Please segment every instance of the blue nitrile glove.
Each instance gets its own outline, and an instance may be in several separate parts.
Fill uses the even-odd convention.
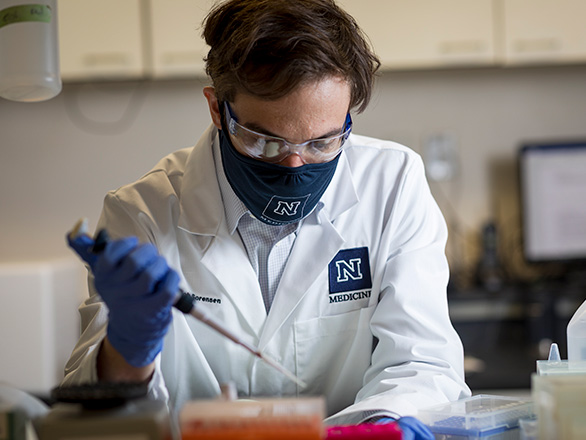
[[[93,240],[86,235],[80,235],[74,238],[68,237],[69,244],[89,265],[92,270],[95,288],[109,309],[108,338],[113,347],[121,354],[128,363],[136,367],[141,367],[150,364],[161,350],[164,336],[172,319],[171,310],[178,290],[179,276],[167,264],[165,259],[159,255],[153,244],[139,244],[138,239],[133,237],[109,241],[98,255],[92,252]]]
[[[402,417],[398,419],[394,419],[389,417],[379,419],[374,423],[378,424],[391,423],[396,422],[399,426],[401,428],[403,440],[434,440],[434,436],[426,425],[414,417]]]
[[[93,269],[94,264],[97,259],[97,255],[91,251],[94,245],[94,239],[85,234],[79,235],[73,238],[68,233],[67,239],[69,246],[74,249],[79,256]]]

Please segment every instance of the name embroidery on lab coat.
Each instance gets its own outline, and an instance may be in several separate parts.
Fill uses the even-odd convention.
[[[197,301],[200,301],[208,303],[217,304],[221,304],[221,299],[217,298],[207,297],[196,295],[190,292],[189,294]]]
[[[359,248],[345,249],[338,252],[329,264],[328,268],[329,276],[329,295],[330,303],[344,302],[358,300],[370,297],[371,293],[372,283],[370,269],[368,247],[361,247]]]

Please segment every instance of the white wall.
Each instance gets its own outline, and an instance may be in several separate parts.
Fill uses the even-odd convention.
[[[80,216],[90,217],[90,227],[95,227],[105,192],[137,178],[155,164],[160,157],[175,149],[193,144],[209,121],[201,92],[201,82],[146,82],[142,83],[66,84],[62,93],[52,100],[41,103],[18,103],[0,100],[0,221],[0,261],[15,261],[43,259],[54,256],[71,255],[65,244],[65,234]]]
[[[0,262],[39,260],[70,255],[63,236],[80,216],[87,216],[93,228],[99,214],[104,193],[139,177],[166,153],[195,143],[210,120],[201,90],[204,79],[189,81],[66,84],[61,96],[43,103],[29,104],[0,101]],[[517,147],[522,140],[586,138],[586,66],[528,68],[428,71],[385,73],[379,79],[370,108],[362,115],[355,116],[355,132],[397,140],[421,152],[424,140],[430,135],[449,132],[458,138],[462,172],[453,182],[432,185],[439,202],[452,225],[456,224],[474,236],[483,222],[504,210],[514,209],[514,161]]]

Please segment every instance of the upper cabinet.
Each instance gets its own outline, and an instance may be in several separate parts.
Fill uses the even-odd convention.
[[[586,0],[338,0],[341,6],[354,16],[370,39],[386,70],[515,65],[528,63],[541,64],[586,62],[586,27],[582,22],[586,12]],[[204,75],[204,60],[208,49],[202,37],[202,21],[217,0],[66,0],[58,0],[61,68],[63,80],[76,80],[158,78],[191,78]]]
[[[502,0],[505,43],[505,63],[510,65],[536,63],[573,63],[586,61],[586,26],[584,22],[586,15],[586,1],[582,0]]]
[[[368,36],[381,60],[383,68],[392,69],[441,67],[450,66],[478,66],[494,64],[496,57],[494,23],[495,18],[493,0],[384,0],[342,0],[338,2],[354,17]]]
[[[214,0],[150,0],[150,6],[149,10],[151,35],[151,62],[149,69],[152,76],[156,78],[183,77],[196,75],[204,75],[204,58],[207,54],[208,48],[201,35],[202,31],[202,21],[215,2]]]
[[[61,74],[64,80],[115,79],[140,78],[145,74],[145,58],[142,8],[139,0],[58,0],[58,14],[60,49]]]

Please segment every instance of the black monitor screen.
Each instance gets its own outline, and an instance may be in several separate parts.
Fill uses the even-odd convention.
[[[520,150],[520,179],[523,225],[523,249],[526,260],[533,262],[553,262],[586,260],[586,140],[585,142],[537,144],[524,145]]]

